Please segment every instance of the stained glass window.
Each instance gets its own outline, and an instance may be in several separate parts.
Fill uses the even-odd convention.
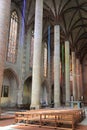
[[[9,34],[9,42],[7,52],[7,60],[8,62],[15,63],[16,62],[17,52],[17,40],[18,26],[18,16],[16,12],[17,11],[13,11],[11,15],[10,29]]]

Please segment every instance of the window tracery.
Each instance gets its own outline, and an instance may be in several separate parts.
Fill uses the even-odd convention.
[[[9,42],[7,52],[7,61],[13,63],[17,62],[16,61],[17,53],[17,42],[18,28],[18,16],[16,12],[17,11],[13,11],[11,15],[10,27],[9,36],[9,41],[8,39]]]

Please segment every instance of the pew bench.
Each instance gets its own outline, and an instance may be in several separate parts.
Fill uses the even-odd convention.
[[[50,110],[43,109],[45,110],[33,110],[22,112],[16,112],[15,115],[15,120],[16,124],[18,122],[22,122],[26,125],[32,124],[33,125],[41,127],[46,127],[51,128],[49,127],[62,129],[69,130],[74,130],[76,125],[83,119],[84,115],[84,111],[80,109],[76,109],[70,110],[72,109],[66,110],[58,110],[52,109],[54,110],[50,109],[52,110],[48,109]]]
[[[62,129],[73,130],[75,129],[76,123],[76,119],[75,119],[73,114],[61,113],[47,113],[49,114],[45,113],[43,114],[41,114],[40,117],[40,127],[49,127]]]

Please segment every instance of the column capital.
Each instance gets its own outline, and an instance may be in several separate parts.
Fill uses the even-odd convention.
[[[60,24],[54,24],[54,26],[60,26]]]
[[[69,39],[68,35],[66,36],[65,37],[65,41],[69,41]]]
[[[68,44],[66,43],[70,44],[69,40],[65,40],[65,44]]]
[[[74,52],[75,52],[75,48],[73,47],[71,47],[71,51]]]
[[[76,52],[76,58],[78,58],[79,60],[80,56],[80,52]]]
[[[74,58],[76,58],[76,56],[75,51],[71,51],[72,59],[74,55]]]
[[[79,60],[81,64],[81,52],[77,52],[76,54],[76,58],[79,59]]]

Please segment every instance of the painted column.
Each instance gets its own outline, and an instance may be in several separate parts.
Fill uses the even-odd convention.
[[[52,86],[54,83],[54,50],[51,50],[51,56],[50,61],[51,59],[50,64],[50,69],[51,67],[50,72],[50,76],[51,74],[50,78],[50,82],[51,88],[50,86],[51,90],[51,99],[50,99],[52,104],[53,101],[54,103],[54,91],[52,90]]]
[[[80,62],[80,88],[81,86],[80,90],[81,94],[80,92],[81,96],[81,100],[83,100],[83,88],[82,75],[82,64]]]
[[[48,94],[48,102],[50,106],[51,102],[51,79],[50,81],[51,76],[50,69],[51,71],[50,67],[51,68],[50,64],[51,66],[51,60],[50,55],[51,57],[50,53],[51,49],[50,51],[50,39],[51,41],[50,36],[50,26],[48,26],[48,51],[47,49],[48,55],[48,87],[49,87],[48,91],[49,89]]]
[[[51,86],[54,82],[54,50],[51,50]]]
[[[33,74],[32,85],[32,89],[31,104],[31,109],[36,108],[34,109],[38,109],[40,106],[40,96],[41,80],[41,52],[42,46],[41,48],[42,44],[41,46],[42,42],[42,26],[43,10],[43,0],[36,0],[36,4],[35,17],[35,32],[34,37],[35,35],[34,40],[34,49],[33,64]]]
[[[61,78],[62,82],[61,80],[62,89],[62,98],[61,96],[63,105],[65,102],[65,48],[63,42],[62,44],[62,65],[61,69],[62,73],[61,71],[62,79]]]
[[[10,10],[11,0],[6,1],[8,0],[0,0],[0,103],[1,101],[1,93],[3,78],[4,66],[6,58],[6,49],[8,41],[8,37],[9,27],[9,23],[10,19],[9,21],[10,15]]]
[[[51,94],[51,100],[50,98],[51,102],[51,106],[53,102],[54,104],[54,50],[51,50],[50,63],[50,82]]]
[[[68,103],[70,100],[70,51],[69,53],[70,50],[69,45],[69,41],[65,41],[65,86],[66,100],[66,105],[68,105]]]
[[[75,52],[73,50],[72,55],[72,81],[73,93],[74,100],[76,100],[76,63],[75,56]]]
[[[77,90],[77,100],[80,100],[80,68],[79,67],[80,63],[78,58],[76,58],[76,78]]]
[[[60,26],[59,25],[55,25],[54,28],[54,106],[55,108],[59,106],[60,106]]]

